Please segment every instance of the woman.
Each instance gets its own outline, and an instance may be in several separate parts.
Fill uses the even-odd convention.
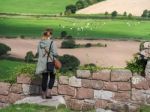
[[[51,38],[52,38],[52,29],[47,29],[43,34],[42,38],[38,45],[37,54],[38,52],[38,61],[36,69],[36,74],[42,74],[42,85],[41,83],[42,89],[42,98],[44,99],[48,98],[52,98],[51,95],[51,90],[54,84],[55,80],[55,75],[54,70],[48,71],[47,68],[47,62],[53,62],[53,61],[56,57],[57,56],[57,52],[55,44]],[[49,77],[50,74],[50,79]]]

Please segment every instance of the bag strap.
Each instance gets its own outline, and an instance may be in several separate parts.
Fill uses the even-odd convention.
[[[48,56],[49,58],[51,47],[53,42],[52,40],[49,47],[49,51],[47,57],[47,63],[48,61]]]

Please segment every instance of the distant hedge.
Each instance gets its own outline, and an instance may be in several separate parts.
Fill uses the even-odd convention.
[[[6,54],[7,54],[8,51],[11,51],[11,48],[8,46],[2,43],[0,43],[0,56]]]

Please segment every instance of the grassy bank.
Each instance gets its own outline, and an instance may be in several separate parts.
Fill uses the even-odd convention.
[[[57,109],[54,107],[45,106],[41,106],[36,104],[15,104],[17,105],[12,105],[6,108],[0,110],[0,112],[21,112],[19,111],[24,112],[71,112],[71,111],[63,106],[61,106]]]
[[[1,0],[0,1],[0,13],[17,13],[34,14],[59,14],[60,12],[64,12],[65,10],[66,5],[73,4],[78,0],[3,0],[5,1]]]
[[[23,66],[21,65],[26,65],[26,63],[25,62],[17,61],[13,61],[2,59],[0,61],[0,82],[4,82],[2,81],[7,82],[15,82],[16,81],[17,73],[16,75],[17,69],[17,68]]]
[[[11,36],[27,36],[37,38],[41,36],[41,32],[46,28],[51,26],[54,30],[54,36],[59,38],[61,30],[62,31],[67,31],[69,35],[71,35],[76,38],[81,39],[126,39],[124,40],[130,39],[149,40],[150,40],[150,21],[127,20],[114,20],[108,19],[110,20],[106,20],[100,19],[102,20],[96,19],[83,19],[67,18],[54,17],[45,19],[29,18],[0,18],[0,35]]]

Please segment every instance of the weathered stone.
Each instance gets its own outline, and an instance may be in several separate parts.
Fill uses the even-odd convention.
[[[84,102],[82,108],[83,111],[88,111],[94,109],[94,105],[95,104],[91,103]]]
[[[81,87],[81,79],[77,79],[74,75],[73,77],[70,77],[69,80],[69,85],[75,87]]]
[[[72,97],[71,96],[63,95],[63,96],[65,100],[66,101],[71,100]]]
[[[121,103],[113,103],[111,107],[111,111],[112,110],[116,112],[129,112],[129,108],[128,105]]]
[[[115,94],[113,92],[101,90],[94,90],[94,98],[97,99],[111,100],[113,99],[111,98],[113,98]]]
[[[53,87],[51,91],[51,95],[58,95],[58,91],[57,87]]]
[[[88,103],[95,104],[96,101],[93,99],[84,99],[84,102]]]
[[[103,100],[96,100],[95,107],[96,108],[101,108],[106,109],[107,107],[107,109],[111,107],[112,103],[111,101]]]
[[[67,103],[68,107],[72,110],[85,111],[89,110],[94,109],[94,104],[92,103],[85,102],[82,100],[70,99],[72,100],[67,101]]]
[[[146,101],[146,94],[144,93],[145,91],[144,90],[140,90],[132,89],[132,100],[135,101],[137,102],[135,103],[142,103]]]
[[[115,82],[104,82],[104,89],[103,87],[104,90],[113,91],[117,91],[117,83]]]
[[[24,95],[35,95],[40,94],[40,87],[35,85],[22,84],[23,91]]]
[[[138,89],[149,89],[149,85],[148,82],[144,77],[140,76],[133,76],[132,79],[132,87]]]
[[[74,87],[70,87],[69,85],[59,85],[58,88],[58,93],[62,95],[64,95],[75,96],[76,92],[75,94],[76,91]]]
[[[121,69],[117,69],[119,70],[112,70],[111,75],[111,81],[121,81],[119,82],[124,81],[129,81],[132,76],[132,72],[129,70],[123,69],[125,70]]]
[[[31,80],[31,84],[36,85],[41,85],[42,81],[41,77],[36,77],[32,79]]]
[[[150,97],[147,97],[146,100],[147,104],[150,104]]]
[[[150,59],[149,61],[148,59],[147,64],[145,68],[145,73],[146,77],[150,78]]]
[[[67,100],[67,104],[69,108],[73,110],[77,110],[81,111],[82,109],[82,108],[84,101],[80,100],[72,99],[68,101]]]
[[[77,91],[77,97],[76,95],[77,99],[92,99],[94,96],[94,91],[92,89],[84,88],[78,88]]]
[[[128,82],[117,82],[119,92],[120,91],[127,91],[131,90],[131,84]]]
[[[79,78],[87,78],[91,77],[91,74],[89,70],[77,70],[77,72],[76,76]]]
[[[120,101],[129,101],[131,98],[131,93],[128,91],[122,91],[124,92],[119,92],[115,93],[114,99]]]
[[[0,95],[8,95],[10,87],[10,85],[11,84],[7,83],[0,82]]]
[[[22,85],[20,84],[13,84],[10,89],[11,92],[16,93],[22,93],[23,92]]]
[[[60,76],[59,79],[59,83],[62,84],[69,84],[69,77],[65,76]]]
[[[104,84],[103,81],[97,80],[91,80],[83,79],[81,80],[82,84],[82,87],[90,88],[97,89],[102,89]]]
[[[92,80],[84,79],[81,80],[82,86],[82,87],[91,88],[92,88]]]
[[[32,80],[31,82],[31,77],[28,76],[24,74],[23,74],[17,77],[17,83],[24,84],[31,84]]]
[[[24,98],[24,96],[20,94],[10,93],[8,97],[9,103],[13,103],[16,102],[16,101]]]
[[[9,105],[9,103],[4,103],[0,102],[0,109],[3,108],[10,106]]]
[[[111,70],[102,70],[98,72],[94,72],[92,76],[93,79],[106,81],[110,81],[110,74]]]
[[[9,96],[1,95],[0,96],[0,102],[4,103],[8,103],[9,102],[8,97]]]
[[[150,89],[150,77],[146,77],[147,82]]]
[[[100,81],[96,80],[92,80],[92,88],[95,89],[102,89],[104,84],[103,81],[98,80]]]

